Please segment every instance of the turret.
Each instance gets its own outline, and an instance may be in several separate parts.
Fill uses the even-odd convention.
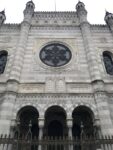
[[[87,9],[86,11],[84,3],[79,1],[76,6],[77,14],[79,18],[80,22],[80,23],[87,22]]]
[[[6,19],[5,12],[4,10],[0,12],[0,25],[2,25]]]
[[[30,21],[32,17],[34,12],[35,6],[32,0],[26,3],[26,7],[24,11],[24,20],[29,22]]]
[[[109,11],[106,11],[105,18],[104,19],[107,24],[110,28],[113,28],[113,14],[108,12]]]

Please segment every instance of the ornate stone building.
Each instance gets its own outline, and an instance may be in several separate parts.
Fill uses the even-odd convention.
[[[87,11],[83,2],[79,2],[76,6],[76,11],[70,12],[34,12],[35,6],[33,2],[29,0],[24,11],[24,20],[19,24],[4,24],[5,19],[6,19],[4,11],[0,12],[0,133],[8,134],[9,133],[13,134],[18,126],[21,133],[27,133],[29,123],[31,119],[32,127],[31,129],[34,136],[41,138],[43,136],[80,136],[81,128],[82,124],[87,135],[92,135],[95,131],[99,134],[113,135],[113,14],[106,12],[105,17],[106,25],[92,25],[87,20]]]

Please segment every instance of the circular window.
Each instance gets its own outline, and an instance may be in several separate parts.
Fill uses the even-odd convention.
[[[67,64],[70,60],[72,55],[70,50],[69,49],[69,48],[64,45],[58,43],[55,43],[47,45],[45,47],[44,46],[40,52],[40,57],[41,61],[45,64],[53,67],[57,67]]]

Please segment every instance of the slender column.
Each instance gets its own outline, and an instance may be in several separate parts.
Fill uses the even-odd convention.
[[[40,118],[38,119],[39,131],[39,140],[41,140],[43,136],[43,132],[44,122],[44,118]]]
[[[44,118],[38,118],[39,131],[39,140],[42,140],[43,136],[43,132],[44,122]],[[42,150],[42,145],[39,145],[38,148],[38,150]]]
[[[95,119],[93,124],[94,128],[94,137],[98,138],[102,136],[100,124],[100,119]]]
[[[70,138],[72,141],[72,132],[73,120],[72,118],[68,118],[67,121],[68,133],[69,140]],[[73,144],[70,144],[69,146],[69,150],[73,150]]]
[[[71,118],[67,119],[68,132],[68,137],[72,139],[72,132],[73,120],[74,119]]]

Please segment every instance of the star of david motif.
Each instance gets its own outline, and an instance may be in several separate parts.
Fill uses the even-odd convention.
[[[65,46],[61,44],[57,43],[53,43],[55,44],[50,44],[46,46],[42,49],[40,53],[40,57],[43,63],[45,63],[47,65],[51,66],[56,67],[64,65],[70,61],[71,57],[71,53],[69,49]]]

